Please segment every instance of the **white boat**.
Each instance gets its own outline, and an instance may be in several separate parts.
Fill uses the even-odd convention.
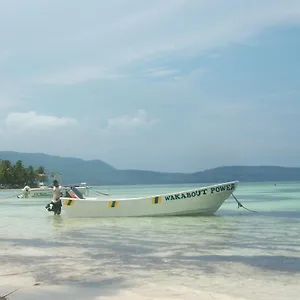
[[[40,183],[40,186],[36,188],[30,188],[29,186],[25,186],[21,191],[21,194],[16,197],[20,198],[52,198],[53,193],[53,189],[52,187],[43,185],[43,183]],[[81,192],[82,195],[86,196],[90,193],[89,192],[90,187],[85,183],[83,183],[74,186]],[[66,193],[70,188],[70,186],[62,186],[62,191],[64,196]]]
[[[221,206],[224,202],[235,190],[239,181],[228,182],[180,192],[152,196],[133,198],[88,197],[87,198],[81,197],[78,192],[76,196],[76,189],[70,191],[69,197],[61,197],[64,212],[70,217],[130,217],[153,216],[208,215],[213,215]]]

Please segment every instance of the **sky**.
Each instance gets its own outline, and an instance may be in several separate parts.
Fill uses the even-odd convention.
[[[108,1],[90,0],[0,0],[0,151],[37,152],[86,159],[100,159],[119,169],[137,169],[172,172],[194,172],[219,166],[238,165],[265,165],[300,166],[300,0],[226,0],[112,0]]]

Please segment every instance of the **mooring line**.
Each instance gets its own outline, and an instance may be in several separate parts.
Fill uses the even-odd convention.
[[[19,196],[20,194],[19,192],[19,194],[5,197],[0,197],[0,200],[4,200],[14,198]]]
[[[0,296],[0,300],[7,300],[8,298],[7,297],[12,294],[18,290],[18,288],[13,291],[3,296]]]
[[[109,194],[97,191],[95,191],[96,193],[102,195],[109,196]]]
[[[232,194],[232,195],[236,201],[238,205],[238,208],[242,207],[243,208],[246,210],[256,213],[258,213],[258,212],[247,208],[235,197],[233,193]]]

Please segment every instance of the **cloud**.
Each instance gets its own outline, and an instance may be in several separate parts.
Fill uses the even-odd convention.
[[[67,117],[61,117],[42,114],[32,111],[26,112],[13,112],[8,114],[0,124],[1,151],[5,151],[34,152],[41,152],[56,155],[68,155],[70,152],[70,145],[76,145],[80,139],[84,137],[84,136],[77,120]]]
[[[192,1],[174,0],[140,2],[133,0],[126,1],[126,5],[118,0],[106,2],[91,0],[88,5],[84,5],[78,0],[71,1],[52,1],[46,4],[29,1],[26,6],[19,3],[17,7],[7,2],[3,4],[0,14],[0,33],[7,48],[15,48],[22,44],[21,64],[32,68],[26,75],[26,80],[40,84],[76,84],[97,79],[117,78],[124,75],[121,70],[127,66],[137,64],[142,65],[150,61],[155,69],[157,60],[166,59],[187,58],[217,50],[230,44],[247,43],[250,38],[273,26],[280,24],[291,24],[300,22],[300,2],[296,0],[278,0],[244,1],[230,0],[221,2],[217,0]],[[11,26],[16,34],[13,40],[7,32],[6,28]],[[68,10],[72,4],[72,15],[68,15],[66,23],[66,16],[63,12]],[[31,42],[28,43],[27,35],[23,35],[23,31],[31,33]],[[166,75],[168,71],[161,70],[156,76]],[[14,30],[22,25],[22,30]]]
[[[60,117],[45,115],[41,115],[33,111],[29,111],[31,112],[21,113],[17,112],[11,113],[7,116],[4,122],[5,128],[10,134],[31,133],[42,132],[46,132],[64,128],[69,127],[73,127],[78,124],[76,120],[71,118],[64,117]]]
[[[107,120],[107,125],[106,130],[111,131],[119,131],[126,132],[129,130],[134,130],[144,128],[146,128],[152,125],[157,123],[158,121],[157,119],[149,117],[147,112],[143,109],[139,109],[135,114],[131,115],[124,115],[119,117],[111,118]]]

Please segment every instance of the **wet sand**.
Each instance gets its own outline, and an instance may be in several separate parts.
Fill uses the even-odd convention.
[[[210,279],[210,285],[206,277],[202,282],[200,278],[192,278],[174,275],[167,278],[158,274],[144,279],[139,280],[135,278],[131,280],[129,273],[127,280],[123,281],[117,277],[107,276],[101,280],[97,279],[93,281],[78,280],[76,284],[49,284],[45,282],[38,281],[34,274],[26,273],[22,274],[10,273],[11,274],[1,272],[0,277],[0,296],[3,296],[16,289],[19,289],[8,297],[12,300],[54,300],[75,300],[79,299],[92,300],[148,300],[152,299],[161,300],[251,300],[267,300],[298,299],[299,293],[299,288],[297,282],[297,278],[288,284],[283,284],[277,281],[276,277],[268,281],[263,281],[258,278],[250,278],[244,281],[238,280],[234,281],[229,278],[225,278],[217,275],[214,279]],[[218,286],[222,286],[226,293],[219,291]],[[72,278],[72,273],[68,278]]]
[[[101,282],[99,282],[99,287],[77,287],[65,285],[45,285],[41,283],[37,283],[33,277],[22,275],[16,275],[12,276],[0,276],[1,283],[0,290],[0,296],[3,296],[17,289],[19,289],[7,297],[12,300],[31,300],[35,299],[50,300],[75,300],[79,299],[92,300],[148,300],[152,299],[159,300],[188,300],[238,300],[251,299],[226,295],[213,292],[203,291],[193,288],[178,285],[170,286],[166,286],[160,283],[145,283],[133,288],[129,290],[117,290],[112,286],[101,287]]]

